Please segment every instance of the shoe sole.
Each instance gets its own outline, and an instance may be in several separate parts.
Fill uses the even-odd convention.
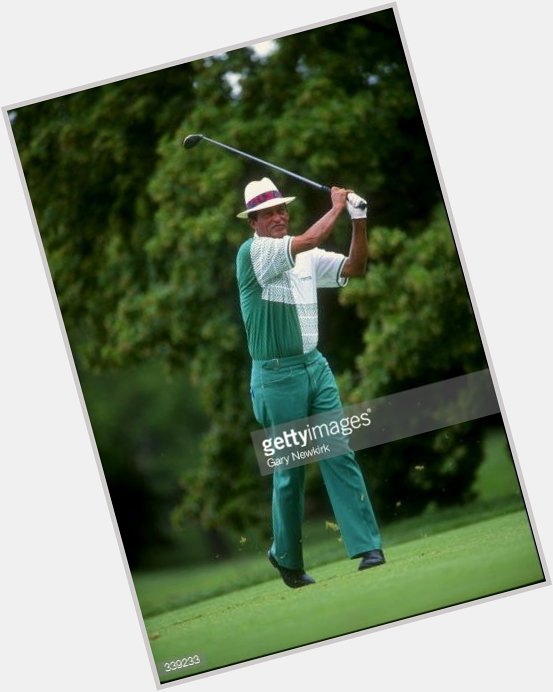
[[[358,571],[362,571],[385,564],[387,560],[383,559],[382,560],[368,564],[362,567],[360,566],[358,567]]]
[[[267,553],[267,556],[272,566],[278,571],[281,578],[284,584],[290,588],[296,589],[297,588],[301,588],[310,585],[316,581],[308,583],[297,583],[293,584],[288,582],[280,570],[280,567],[272,554],[269,549]]]

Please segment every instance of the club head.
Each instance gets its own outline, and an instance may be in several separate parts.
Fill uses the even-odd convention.
[[[190,149],[197,145],[204,136],[201,134],[191,134],[186,137],[183,142],[183,148]]]

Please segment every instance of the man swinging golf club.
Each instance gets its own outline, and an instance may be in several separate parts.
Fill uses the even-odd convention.
[[[317,349],[318,336],[317,289],[345,286],[349,278],[364,275],[368,256],[366,225],[366,205],[352,190],[331,187],[331,208],[301,235],[290,236],[288,206],[296,197],[283,197],[272,181],[267,177],[250,182],[245,189],[245,209],[236,216],[247,219],[254,234],[240,246],[237,257],[237,277],[242,315],[252,362],[251,395],[254,414],[260,425],[266,428],[327,411],[341,409],[341,403],[335,380],[327,361]],[[362,474],[352,451],[318,463],[349,558],[361,558],[359,569],[363,570],[385,562],[378,528]],[[315,581],[304,570],[302,544],[305,466],[274,471],[272,503],[273,541],[268,553],[269,561],[279,572],[285,584],[293,589],[311,584]],[[348,256],[320,249],[345,208],[352,219],[352,237]]]

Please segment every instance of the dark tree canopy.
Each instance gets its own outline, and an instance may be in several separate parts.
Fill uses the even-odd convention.
[[[443,204],[435,170],[392,10],[387,10],[280,39],[266,58],[246,48],[18,109],[13,129],[76,364],[83,371],[107,371],[155,360],[188,377],[198,391],[209,428],[202,441],[196,465],[186,472],[180,514],[198,519],[204,527],[231,527],[240,531],[259,521],[267,525],[269,492],[266,480],[259,478],[248,433],[256,427],[249,401],[249,359],[240,315],[235,274],[235,255],[250,229],[234,216],[243,206],[243,187],[250,179],[269,174],[286,193],[298,196],[291,209],[292,233],[301,232],[328,208],[329,199],[319,192],[206,143],[185,151],[181,145],[184,136],[197,131],[321,182],[349,186],[370,199],[370,268],[365,278],[352,281],[344,291],[321,296],[321,345],[340,377],[344,401],[353,402],[486,367],[486,363]],[[372,452],[365,469],[380,516],[393,516],[398,500],[407,513],[419,511],[430,502],[454,503],[466,499],[481,457],[477,427],[434,434]],[[327,247],[347,252],[350,226],[344,217]],[[429,469],[425,477],[412,475],[413,464]],[[313,497],[323,496],[320,482],[312,482]]]

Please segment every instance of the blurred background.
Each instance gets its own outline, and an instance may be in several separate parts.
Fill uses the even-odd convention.
[[[352,281],[342,291],[320,291],[320,346],[337,374],[344,404],[354,403],[487,367],[431,154],[392,9],[34,104],[10,112],[10,119],[129,564],[134,574],[264,553],[270,534],[270,478],[260,477],[249,436],[256,427],[249,400],[249,359],[240,315],[234,257],[250,230],[236,215],[243,207],[243,188],[248,181],[268,174],[285,194],[298,196],[290,208],[292,233],[301,233],[329,207],[328,196],[204,142],[188,152],[180,145],[187,134],[199,132],[325,184],[347,185],[370,200],[370,265],[366,278]],[[385,526],[416,526],[421,517],[448,508],[464,517],[485,505],[497,512],[522,501],[499,415],[358,453],[378,517]],[[331,512],[316,464],[308,469],[306,537],[336,536]],[[350,231],[345,216],[326,247],[347,253]]]

